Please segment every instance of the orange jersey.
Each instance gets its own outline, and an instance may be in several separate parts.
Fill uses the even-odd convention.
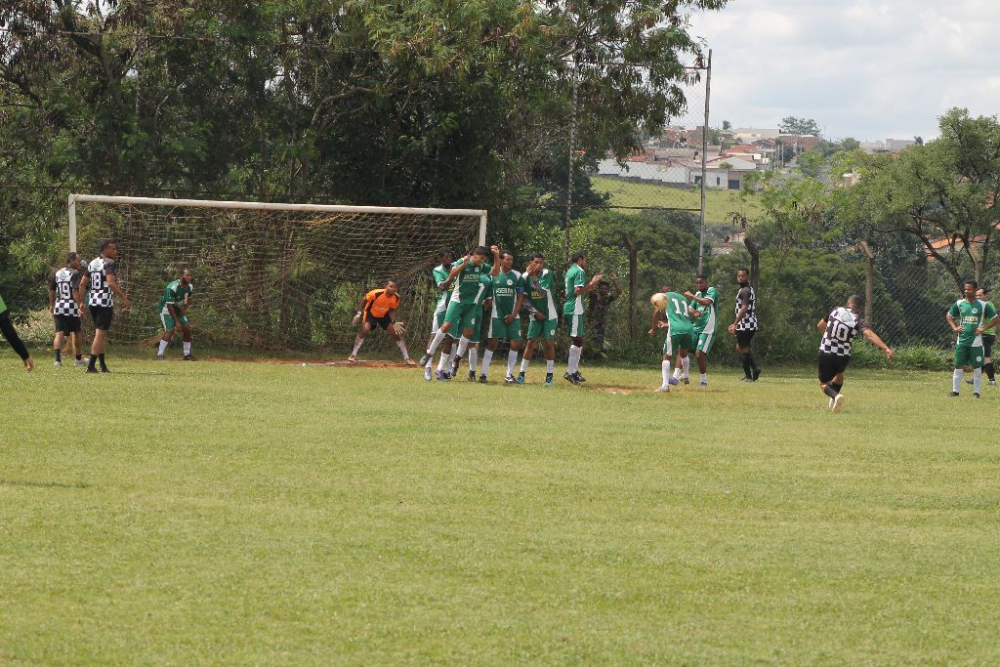
[[[392,296],[387,295],[385,288],[380,288],[369,291],[365,297],[365,312],[369,313],[376,318],[383,318],[389,311],[397,308],[400,302],[400,298],[398,293]]]

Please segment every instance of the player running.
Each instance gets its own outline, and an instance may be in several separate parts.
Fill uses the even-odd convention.
[[[955,351],[952,397],[957,397],[961,386],[964,366],[971,365],[973,369],[973,395],[976,399],[980,398],[982,382],[982,369],[985,359],[983,333],[997,326],[998,322],[997,312],[992,303],[977,298],[978,283],[974,280],[966,280],[963,284],[964,298],[954,303],[946,314],[946,319],[954,332],[958,334]]]
[[[78,292],[79,284],[82,278],[82,262],[77,254],[72,252],[67,255],[66,265],[53,274],[48,291],[50,312],[53,316],[56,331],[53,343],[54,367],[62,367],[61,355],[65,336],[70,338],[75,356],[75,365],[85,365],[80,352],[82,345],[79,339],[81,332],[81,314],[83,310],[83,297]]]
[[[848,299],[846,307],[837,307],[828,315],[817,323],[817,328],[822,334],[819,350],[818,367],[818,375],[821,391],[830,398],[829,407],[835,412],[839,412],[843,405],[845,396],[840,393],[844,382],[844,373],[850,362],[852,343],[855,336],[860,333],[870,342],[882,350],[890,361],[895,358],[894,352],[860,317],[864,299],[858,295],[853,295]]]
[[[571,265],[565,276],[566,298],[563,309],[563,314],[566,320],[571,340],[571,344],[568,355],[567,370],[564,375],[565,379],[575,385],[585,381],[579,372],[579,366],[582,354],[585,332],[583,295],[592,293],[602,278],[602,274],[597,274],[587,283],[585,276],[585,271],[587,262],[585,253],[577,252],[571,257]]]
[[[397,281],[389,280],[384,288],[373,289],[367,293],[359,306],[359,309],[352,321],[354,325],[361,323],[361,327],[357,335],[352,352],[348,359],[349,363],[357,361],[357,355],[366,337],[375,326],[381,326],[396,343],[402,353],[404,362],[410,365],[417,365],[409,356],[403,336],[405,331],[401,324],[395,321],[395,312],[400,302]]]
[[[192,275],[190,270],[186,268],[181,271],[179,278],[172,281],[166,287],[158,305],[161,322],[164,328],[164,333],[160,340],[156,360],[165,360],[165,352],[179,325],[181,329],[183,344],[183,360],[190,361],[196,361],[191,353],[192,343],[192,333],[186,314],[189,307],[193,290]]]
[[[100,247],[100,256],[91,261],[87,269],[87,274],[81,278],[78,289],[80,301],[89,288],[89,313],[94,324],[95,330],[87,372],[97,374],[96,364],[99,360],[101,374],[110,372],[105,363],[105,352],[107,341],[107,334],[112,322],[114,311],[114,295],[122,299],[123,308],[127,310],[131,307],[131,301],[118,284],[116,275],[117,269],[117,244],[112,240],[104,240]]]
[[[697,293],[685,292],[684,296],[690,299],[697,314],[693,316],[694,339],[696,343],[695,352],[700,374],[699,387],[708,387],[707,369],[708,358],[715,340],[717,321],[717,312],[718,294],[716,288],[709,285],[707,278],[703,273],[696,277]],[[689,362],[686,357],[684,363],[686,376]]]
[[[690,309],[687,301],[682,294],[665,289],[664,292],[666,297],[665,316],[664,321],[664,311],[658,308],[653,311],[652,326],[648,333],[651,337],[655,337],[659,328],[667,328],[667,334],[664,342],[661,368],[662,372],[662,385],[654,392],[659,393],[666,393],[670,391],[670,385],[677,385],[677,380],[671,376],[670,368],[672,359],[676,355],[681,361],[687,356],[689,351],[695,347],[693,339],[694,329],[689,313]]]
[[[758,326],[755,291],[749,280],[749,270],[745,268],[740,268],[737,273],[737,282],[740,286],[736,299],[736,317],[734,322],[728,329],[729,333],[736,336],[736,348],[740,355],[745,375],[744,381],[753,382],[758,379],[762,371],[753,358],[750,349],[751,341],[757,332]]]
[[[554,297],[554,274],[545,267],[545,261],[543,253],[536,253],[531,256],[527,269],[522,277],[522,290],[528,298],[523,301],[530,314],[527,336],[528,342],[522,360],[519,374],[515,381],[518,385],[526,382],[526,371],[540,342],[544,344],[546,363],[546,377],[544,386],[552,387],[554,383],[555,336],[558,325],[558,314]]]
[[[34,363],[25,345],[19,336],[10,319],[6,305],[1,295],[0,297],[0,331],[11,347],[18,355],[21,359],[27,372],[31,372],[34,368]]]
[[[486,384],[493,355],[501,340],[509,341],[510,349],[508,354],[507,369],[504,379],[507,384],[515,382],[514,372],[522,340],[520,314],[524,298],[524,291],[521,282],[521,274],[513,269],[514,256],[511,252],[497,250],[494,256],[494,265],[490,275],[493,288],[493,300],[489,324],[487,348],[484,352],[481,372],[479,381]]]
[[[429,350],[433,343],[434,339],[444,322],[451,295],[452,281],[450,274],[453,258],[452,253],[449,249],[443,248],[438,251],[439,265],[432,270],[432,275],[435,286],[440,292],[433,316],[432,323],[432,329],[427,347]],[[433,354],[425,353],[418,364],[425,367],[424,379],[430,381],[433,376]],[[442,355],[449,356],[451,351],[453,339],[447,336],[443,341],[442,350]]]

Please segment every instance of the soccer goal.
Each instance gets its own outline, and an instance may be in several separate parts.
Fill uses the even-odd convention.
[[[133,303],[128,313],[118,303],[110,337],[120,344],[154,343],[160,330],[158,302],[167,284],[185,267],[193,270],[194,294],[189,316],[200,346],[265,350],[349,350],[355,331],[350,322],[365,292],[395,278],[403,295],[398,319],[406,322],[409,339],[418,344],[428,334],[436,293],[430,274],[440,248],[451,248],[457,257],[486,240],[487,212],[480,210],[265,203],[71,194],[68,201],[69,247],[89,261],[97,255],[101,238],[116,239],[118,249],[118,278]]]

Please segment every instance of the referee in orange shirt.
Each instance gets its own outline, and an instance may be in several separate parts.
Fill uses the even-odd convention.
[[[385,330],[395,341],[402,353],[405,362],[410,365],[416,365],[415,361],[411,359],[402,336],[406,332],[400,323],[396,323],[394,316],[400,301],[396,280],[389,280],[384,288],[373,289],[366,294],[352,323],[356,325],[361,321],[361,328],[356,338],[352,352],[348,360],[352,362],[357,361],[357,355],[366,337],[376,325]]]

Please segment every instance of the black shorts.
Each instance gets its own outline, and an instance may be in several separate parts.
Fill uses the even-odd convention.
[[[88,309],[94,324],[95,329],[102,330],[109,330],[113,317],[113,307],[91,306]]]
[[[745,348],[750,346],[752,340],[756,333],[756,329],[750,330],[736,330],[735,334],[738,346]]]
[[[820,383],[827,384],[837,376],[845,371],[849,364],[850,360],[850,356],[843,356],[821,353],[820,352],[818,362],[818,376]]]
[[[54,315],[55,329],[56,333],[70,334],[75,333],[79,333],[81,330],[81,319],[77,317],[65,315]]]
[[[996,336],[992,335],[985,334],[981,337],[983,338],[984,356],[988,358],[992,356],[992,347],[996,340]]]
[[[380,326],[383,330],[387,330],[392,321],[388,314],[380,318],[374,316],[369,312],[365,312],[364,321],[370,324],[371,327]]]

